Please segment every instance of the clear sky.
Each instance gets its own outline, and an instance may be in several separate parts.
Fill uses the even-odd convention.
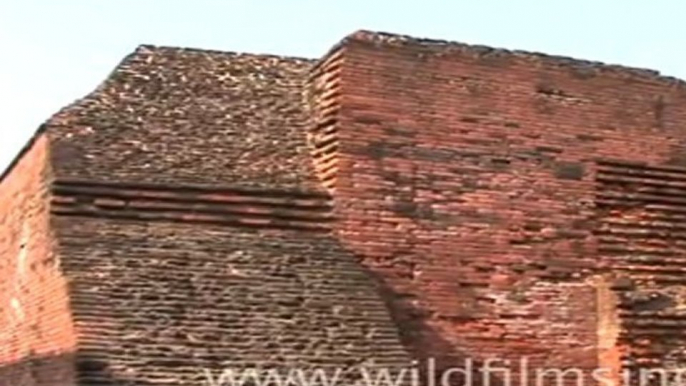
[[[41,123],[57,110],[94,89],[123,57],[140,44],[184,46],[222,50],[318,57],[341,38],[358,29],[370,29],[508,48],[530,50],[626,65],[656,69],[667,75],[686,78],[686,0],[417,0],[340,0],[0,0],[0,170],[4,168]]]

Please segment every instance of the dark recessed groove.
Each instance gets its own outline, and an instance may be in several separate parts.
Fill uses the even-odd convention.
[[[244,207],[234,207],[230,206],[209,208],[200,208],[196,206],[185,208],[181,208],[165,205],[156,205],[148,206],[128,203],[123,206],[113,205],[103,205],[95,204],[87,206],[75,203],[71,204],[60,203],[62,204],[53,204],[54,209],[63,210],[94,210],[115,211],[120,213],[133,212],[167,213],[179,215],[192,214],[227,215],[242,216],[246,218],[271,218],[287,220],[294,220],[306,222],[330,222],[335,219],[329,214],[314,214],[303,211],[277,210],[271,211],[266,210],[254,211]]]
[[[330,151],[332,152],[323,153],[317,157],[318,159],[318,163],[325,165],[330,162],[337,162],[338,160],[338,153],[334,151]]]
[[[323,118],[320,122],[318,122],[315,126],[312,130],[311,130],[313,134],[318,134],[324,130],[329,130],[336,129],[337,120],[335,116],[331,116]],[[332,133],[328,133],[326,134],[330,134]]]
[[[600,230],[607,229],[639,230],[648,230],[658,232],[663,232],[671,234],[686,234],[686,224],[679,222],[668,222],[644,221],[614,220],[607,220],[600,223]]]
[[[328,83],[326,84],[328,89],[321,95],[321,99],[319,99],[323,102],[327,102],[333,100],[337,103],[339,98],[342,94],[340,87],[337,83]]]
[[[320,157],[327,154],[333,153],[337,153],[339,145],[337,141],[336,143],[333,143],[326,147],[318,148],[314,148],[313,151],[313,155],[316,157]]]
[[[319,110],[320,110],[318,115],[322,117],[326,117],[335,116],[340,112],[340,103],[337,101],[330,101],[326,106],[322,105],[318,106]]]
[[[336,162],[334,162],[328,165],[324,165],[320,168],[317,169],[318,173],[323,176],[329,175],[332,171],[337,170],[338,166]]]
[[[640,273],[652,275],[668,275],[677,276],[686,274],[686,269],[663,268],[659,267],[649,266],[640,266],[636,265],[626,266],[619,266],[614,267],[615,271],[619,272]],[[686,283],[686,277],[682,280]]]
[[[281,197],[286,196],[291,197],[328,200],[332,197],[324,192],[293,190],[285,190],[261,188],[235,187],[225,187],[194,185],[187,184],[181,185],[161,184],[122,182],[106,182],[85,180],[60,178],[52,183],[55,188],[66,188],[70,187],[77,188],[94,188],[98,187],[122,189],[129,189],[145,191],[166,191],[180,193],[195,193],[248,195],[255,197],[265,197],[272,196]]]
[[[599,185],[606,189],[611,189],[613,188],[620,191],[631,185],[637,185],[648,188],[657,188],[663,190],[669,189],[677,191],[686,191],[686,180],[672,181],[667,181],[660,179],[653,179],[623,176],[621,177],[615,176],[611,176],[604,174],[598,174],[596,177],[596,181],[601,183]]]
[[[321,150],[321,149],[331,145],[334,145],[338,143],[338,139],[336,135],[331,134],[323,138],[316,138],[314,142],[314,144],[315,148]]]
[[[678,174],[682,174],[686,180],[686,168],[668,165],[661,165],[659,166],[651,165],[641,162],[636,162],[612,160],[597,160],[598,169],[601,170],[605,167],[611,168],[611,170],[615,170],[619,169],[635,171],[651,171],[673,173]]]
[[[666,196],[635,192],[626,192],[604,191],[599,193],[597,197],[601,199],[607,198],[644,203],[667,204],[675,204],[679,206],[683,205],[686,206],[686,198],[678,198]]]
[[[309,231],[324,232],[328,232],[331,228],[315,223],[307,223],[280,221],[267,222],[251,221],[245,218],[224,216],[206,217],[197,216],[189,217],[183,217],[175,215],[164,215],[159,213],[139,212],[134,212],[126,213],[115,211],[102,211],[68,210],[61,208],[52,208],[51,213],[61,216],[94,218],[115,219],[146,221],[166,222],[177,223],[196,223],[231,226],[256,229],[275,229]]]
[[[146,199],[164,202],[193,203],[204,204],[214,204],[218,203],[233,204],[260,205],[278,208],[289,208],[296,207],[314,211],[325,212],[331,210],[331,201],[327,199],[309,199],[285,195],[281,197],[262,195],[252,196],[244,194],[218,194],[211,197],[207,195],[194,195],[186,193],[178,193],[178,191],[155,190],[147,190],[141,191],[125,189],[96,187],[92,188],[87,186],[71,187],[65,187],[58,185],[53,187],[52,193],[56,198],[73,197],[93,197],[128,200],[133,199]]]
[[[596,198],[596,206],[600,209],[640,209],[644,210],[648,213],[664,213],[668,214],[672,213],[677,214],[686,214],[686,207],[681,207],[678,205],[666,205],[662,203],[647,203],[643,201],[615,200],[609,200],[601,198]]]

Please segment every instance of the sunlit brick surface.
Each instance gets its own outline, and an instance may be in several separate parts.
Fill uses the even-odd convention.
[[[128,56],[96,91],[52,117],[3,179],[0,188],[0,385],[57,386],[90,385],[202,385],[204,369],[252,366],[347,369],[351,381],[360,367],[403,367],[435,357],[439,370],[493,357],[516,361],[526,356],[530,367],[608,367],[614,372],[644,366],[683,366],[686,293],[683,289],[686,213],[686,92],[683,82],[648,71],[542,55],[360,31],[347,37],[320,60],[145,46]]]

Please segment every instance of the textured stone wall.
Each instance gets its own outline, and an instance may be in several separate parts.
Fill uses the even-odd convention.
[[[118,65],[110,75],[95,91],[61,111],[49,120],[47,131],[53,145],[52,160],[56,177],[106,182],[113,181],[149,183],[252,186],[272,188],[276,186],[314,190],[322,189],[313,173],[300,173],[312,169],[308,148],[304,140],[310,118],[302,97],[303,86],[307,79],[313,61],[305,59],[176,48],[141,46]]]
[[[49,176],[47,139],[41,135],[35,139],[0,182],[0,386],[73,386],[73,362],[67,359],[57,360],[53,358],[68,358],[75,350],[75,336],[71,322],[66,283],[53,248],[52,236],[49,230],[49,193],[47,188]]]
[[[640,363],[685,363],[675,347],[683,347],[683,297],[677,289],[683,283],[681,194],[686,146],[686,90],[681,82],[642,71],[554,57],[362,32],[350,36],[344,44],[340,82],[341,104],[338,119],[338,167],[335,194],[340,238],[383,283],[406,346],[419,358],[436,355],[443,365],[459,364],[467,356],[481,361],[491,356],[514,360],[527,355],[531,367],[570,365],[590,369],[599,364],[617,369]],[[640,161],[644,166],[621,166],[628,161]],[[619,161],[618,168],[601,160]],[[654,304],[649,312],[639,304]]]
[[[318,367],[332,371],[342,367],[353,379],[359,366],[409,366],[409,358],[399,343],[397,332],[371,280],[345,249],[328,236],[300,231],[254,231],[223,226],[125,220],[60,218],[56,223],[60,230],[60,252],[71,257],[65,261],[65,270],[74,282],[73,302],[75,322],[82,333],[78,361],[80,382],[111,382],[115,379],[124,384],[161,384],[165,385],[204,384],[206,368],[216,375],[229,368],[237,370],[259,366],[278,369],[286,374],[289,369],[311,369]]]

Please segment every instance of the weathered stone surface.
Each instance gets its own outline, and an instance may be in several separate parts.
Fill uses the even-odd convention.
[[[177,184],[233,185],[265,187],[284,187],[316,190],[321,188],[311,173],[303,172],[312,168],[305,138],[310,118],[301,93],[313,61],[304,59],[148,46],[142,46],[120,63],[107,80],[89,95],[64,109],[49,121],[47,130],[52,142],[52,157],[56,178],[74,178],[98,181],[154,182]]]
[[[114,376],[134,382],[167,380],[163,384],[201,384],[205,379],[204,368],[220,373],[224,366],[239,369],[259,365],[281,369],[322,367],[391,366],[409,365],[409,359],[398,342],[397,332],[368,274],[336,240],[329,235],[303,231],[263,231],[222,226],[106,219],[75,219],[63,216],[56,221],[65,275],[71,278],[74,288],[72,304],[75,323],[80,332],[81,359],[97,366],[81,369],[80,376],[92,380]]]

